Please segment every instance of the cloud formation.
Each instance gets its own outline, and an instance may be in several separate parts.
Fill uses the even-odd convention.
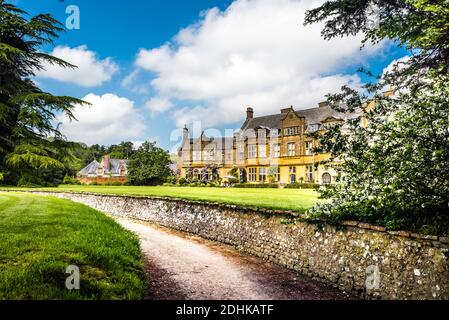
[[[59,66],[46,63],[43,64],[44,70],[37,72],[37,76],[41,78],[47,78],[67,83],[70,83],[85,87],[96,87],[101,85],[105,82],[110,80],[114,74],[118,71],[118,67],[110,57],[102,60],[98,58],[97,54],[93,51],[88,50],[87,46],[83,45],[82,46],[71,48],[67,46],[58,46],[49,54],[64,60],[73,65],[78,66],[75,69],[63,68]]]
[[[137,140],[141,138],[146,129],[144,122],[138,111],[135,107],[133,101],[110,93],[99,96],[92,93],[84,97],[82,100],[89,102],[92,106],[77,106],[74,111],[74,115],[78,121],[74,121],[70,122],[66,117],[62,115],[58,117],[57,121],[62,123],[61,130],[70,140],[83,142],[89,144],[105,144],[118,143],[125,140]]]
[[[172,108],[173,107],[173,103],[169,100],[165,98],[163,98],[155,97],[146,102],[145,107],[149,109],[152,113],[153,114],[162,113]]]
[[[396,69],[396,70],[400,70],[407,66],[406,63],[409,62],[410,58],[409,56],[405,56],[398,59],[393,60],[383,71],[383,75],[392,72]]]
[[[182,30],[169,42],[157,48],[140,50],[136,60],[136,66],[156,74],[151,84],[157,93],[162,97],[187,103],[186,107],[173,110],[173,116],[178,126],[190,121],[201,120],[208,126],[236,123],[244,118],[246,106],[253,106],[257,115],[277,112],[283,107],[293,105],[297,108],[310,108],[325,99],[324,95],[333,91],[338,91],[343,84],[358,86],[361,80],[357,75],[343,74],[343,70],[352,65],[355,69],[368,58],[376,54],[382,47],[359,49],[361,37],[343,38],[326,41],[319,35],[323,25],[303,26],[305,10],[318,6],[323,1],[299,0],[236,0],[224,11],[214,8],[204,13],[200,21]]]
[[[145,81],[142,82],[139,78],[141,71],[140,69],[135,69],[125,77],[123,79],[121,82],[121,86],[126,89],[136,94],[139,94],[144,95],[149,93],[149,88]]]

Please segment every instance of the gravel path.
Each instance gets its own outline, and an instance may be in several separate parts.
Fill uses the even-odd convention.
[[[158,300],[195,300],[281,300],[324,299],[348,299],[350,296],[325,284],[309,279],[294,272],[259,259],[241,254],[232,248],[224,245],[184,233],[147,223],[124,219],[117,219],[124,227],[134,232],[140,237],[142,250],[146,260],[146,271],[149,276],[147,299]]]

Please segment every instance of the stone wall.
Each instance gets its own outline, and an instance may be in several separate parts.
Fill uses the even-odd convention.
[[[407,232],[387,232],[382,228],[348,221],[342,229],[322,223],[312,224],[295,220],[291,214],[264,210],[256,211],[229,205],[208,204],[183,200],[59,193],[52,193],[58,197],[67,198],[87,205],[112,215],[148,221],[179,230],[196,234],[208,239],[232,245],[243,252],[251,254],[337,286],[341,289],[355,293],[362,297],[389,299],[449,299],[449,241],[445,238],[415,235]]]
[[[123,184],[129,181],[127,177],[79,177],[81,178],[76,178],[83,184],[84,184],[88,185],[96,183],[101,185],[110,183],[114,183],[118,182]]]

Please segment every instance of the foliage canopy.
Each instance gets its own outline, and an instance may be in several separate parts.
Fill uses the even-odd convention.
[[[81,100],[65,96],[55,96],[40,89],[32,80],[37,70],[42,70],[45,62],[66,68],[76,67],[58,58],[41,52],[40,48],[45,45],[52,44],[58,33],[64,30],[60,24],[48,14],[39,14],[29,19],[25,18],[26,12],[11,4],[0,1],[0,172],[4,172],[6,182],[15,183],[19,181],[39,184],[47,179],[41,177],[54,170],[66,170],[74,160],[73,155],[70,150],[71,144],[65,140],[54,122],[58,113],[65,113],[70,120],[75,120],[72,111],[75,105],[86,104]]]
[[[305,23],[326,22],[322,34],[327,39],[339,36],[353,35],[363,31],[366,41],[377,43],[385,39],[393,40],[409,50],[409,57],[372,82],[365,85],[362,89],[343,87],[341,92],[328,95],[329,102],[341,111],[359,111],[363,116],[346,122],[346,126],[336,125],[320,135],[314,134],[322,142],[317,151],[328,152],[332,155],[330,162],[338,172],[339,184],[327,187],[321,191],[322,197],[331,200],[317,206],[311,211],[312,215],[334,221],[348,218],[377,223],[393,229],[405,228],[424,233],[449,234],[449,80],[448,76],[449,56],[449,1],[443,0],[332,0],[307,13]],[[393,90],[395,94],[383,95],[385,88]],[[374,101],[374,108],[369,107],[368,101]]]

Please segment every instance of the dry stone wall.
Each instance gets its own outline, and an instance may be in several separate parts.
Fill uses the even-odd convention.
[[[449,241],[445,238],[414,235],[407,232],[386,232],[383,228],[350,222],[340,228],[321,223],[312,224],[295,220],[291,214],[285,213],[253,210],[231,206],[170,199],[146,198],[123,196],[107,196],[88,194],[62,193],[44,193],[79,202],[114,216],[123,217],[147,221],[171,228],[195,234],[211,240],[217,241],[231,245],[242,251],[270,261],[314,278],[322,280],[349,292],[357,293],[362,297],[388,299],[449,299]]]

